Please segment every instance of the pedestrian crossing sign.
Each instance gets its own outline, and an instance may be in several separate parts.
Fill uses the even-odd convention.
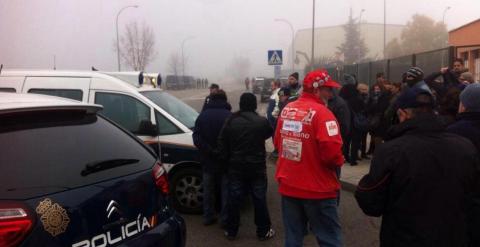
[[[269,50],[268,53],[268,65],[282,65],[283,63],[282,50]]]

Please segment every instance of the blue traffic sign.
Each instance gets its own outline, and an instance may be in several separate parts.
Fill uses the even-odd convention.
[[[282,65],[283,63],[283,61],[282,50],[269,50],[268,53],[268,65]]]

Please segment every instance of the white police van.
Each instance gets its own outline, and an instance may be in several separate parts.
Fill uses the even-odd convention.
[[[169,174],[171,189],[171,195],[174,195],[173,203],[177,210],[187,213],[200,213],[202,209],[203,193],[201,185],[202,178],[201,168],[198,158],[198,150],[194,147],[191,135],[198,112],[175,97],[160,89],[152,87],[137,87],[116,77],[99,72],[91,71],[25,71],[3,70],[0,75],[0,92],[33,93],[64,97],[88,103],[100,104],[104,107],[100,113],[133,133],[149,145],[158,153],[161,145],[161,159]]]

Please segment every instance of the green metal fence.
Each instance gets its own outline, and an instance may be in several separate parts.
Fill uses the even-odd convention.
[[[365,83],[371,86],[375,83],[376,73],[383,72],[388,80],[392,82],[401,82],[403,73],[407,71],[411,67],[416,66],[421,68],[425,73],[427,75],[440,70],[440,68],[449,66],[452,64],[455,57],[455,47],[448,47],[440,49],[406,56],[391,59],[381,60],[364,63],[346,65],[339,67],[326,69],[337,81],[343,81],[344,75],[345,74],[355,75],[359,83]]]

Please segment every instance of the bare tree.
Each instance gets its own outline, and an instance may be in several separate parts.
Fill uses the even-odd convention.
[[[175,75],[177,77],[182,69],[182,61],[180,55],[177,53],[172,53],[169,58],[168,60],[168,64],[169,72]]]
[[[120,39],[120,52],[123,62],[131,67],[134,71],[144,71],[146,66],[152,62],[155,58],[157,54],[155,47],[155,36],[151,27],[150,27],[145,24],[139,26],[137,22],[132,22],[128,24],[127,23],[125,32]]]

